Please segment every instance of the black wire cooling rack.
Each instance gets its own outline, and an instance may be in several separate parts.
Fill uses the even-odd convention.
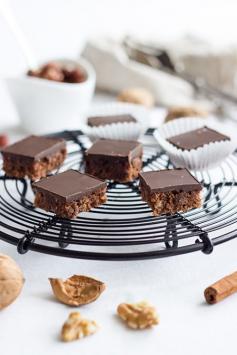
[[[128,260],[157,258],[199,251],[208,254],[212,252],[214,246],[235,238],[237,234],[236,222],[237,212],[237,184],[235,177],[237,170],[237,155],[233,154],[218,168],[196,174],[197,179],[203,184],[204,190],[202,208],[172,215],[152,216],[150,208],[141,200],[137,182],[122,184],[108,183],[108,202],[88,213],[83,213],[75,220],[62,219],[33,207],[33,193],[31,187],[31,182],[25,179],[11,179],[0,173],[0,239],[9,243],[16,245],[19,253],[23,254],[30,250],[48,254],[75,258],[105,260]],[[63,171],[71,168],[83,170],[83,158],[85,150],[90,146],[90,140],[79,131],[65,131],[53,135],[66,139],[69,153],[64,165],[58,171]],[[166,154],[157,147],[145,145],[144,150],[143,167],[144,171],[173,168]]]

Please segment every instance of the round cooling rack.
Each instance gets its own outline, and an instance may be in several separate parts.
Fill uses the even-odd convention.
[[[86,213],[80,214],[78,218],[74,220],[62,219],[33,207],[33,194],[30,181],[23,179],[15,179],[9,178],[2,174],[0,176],[0,239],[17,246],[18,253],[23,254],[30,250],[48,254],[75,258],[105,260],[128,260],[156,258],[201,251],[207,254],[211,253],[214,246],[235,238],[237,234],[237,184],[235,177],[237,170],[237,155],[233,154],[220,166],[215,169],[195,174],[197,179],[203,184],[203,203],[202,208],[172,215],[152,216],[151,211],[147,204],[141,200],[137,181],[126,184],[117,184],[113,182],[108,182],[107,203]],[[67,140],[69,154],[64,164],[56,173],[67,170],[71,168],[83,171],[83,160],[84,152],[91,144],[88,138],[79,131],[65,131],[53,135]],[[143,171],[171,168],[173,167],[165,153],[156,146],[144,145]]]

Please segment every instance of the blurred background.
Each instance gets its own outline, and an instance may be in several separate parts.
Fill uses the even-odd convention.
[[[143,37],[163,40],[179,38],[184,35],[193,35],[210,41],[218,45],[237,44],[236,23],[237,4],[235,0],[203,0],[197,1],[181,0],[177,1],[169,0],[164,1],[154,0],[102,0],[98,1],[90,0],[8,0],[20,25],[27,36],[30,44],[39,59],[53,58],[60,56],[75,57],[81,49],[85,40],[89,37],[108,36],[119,38],[126,34],[135,34]],[[6,25],[1,18],[0,23],[1,58],[0,74],[4,75],[8,73],[16,73],[23,69],[25,64],[13,38]]]
[[[237,37],[235,28],[237,4],[236,0],[203,0],[197,1],[181,0],[177,2],[170,0],[163,1],[151,0],[103,0],[97,1],[89,0],[85,1],[79,0],[8,0],[19,25],[26,36],[33,53],[39,62],[61,57],[76,58],[83,49],[87,40],[91,38],[95,41],[108,36],[116,40],[120,40],[127,34],[143,40],[161,43],[169,46],[175,54],[177,48],[174,46],[184,38],[195,39],[190,50],[190,41],[188,41],[187,48],[188,55],[194,53],[197,46],[200,55],[211,51],[217,58],[214,63],[226,61],[224,72],[228,72],[234,82],[233,73],[237,67],[236,60]],[[0,41],[1,45],[0,68],[1,77],[20,75],[28,69],[25,59],[6,23],[0,15]],[[0,127],[3,122],[15,123],[17,119],[6,91],[1,84],[0,89]],[[233,82],[228,77],[227,90],[234,92]],[[182,53],[186,45],[182,41]],[[217,72],[221,72],[218,65]],[[204,60],[203,67],[207,64]]]

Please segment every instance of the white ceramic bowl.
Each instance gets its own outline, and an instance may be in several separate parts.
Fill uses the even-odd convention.
[[[70,63],[75,64],[85,70],[87,77],[85,81],[77,84],[61,83],[38,78],[30,77],[24,74],[21,77],[5,79],[6,84],[20,118],[23,128],[30,133],[41,134],[68,129],[78,129],[81,125],[85,124],[87,111],[94,93],[96,77],[93,67],[84,59],[79,59],[78,61],[60,60],[56,60],[65,64]]]

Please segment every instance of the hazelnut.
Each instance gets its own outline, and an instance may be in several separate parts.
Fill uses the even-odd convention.
[[[27,75],[30,76],[35,77],[39,77],[40,75],[40,71],[38,70],[30,70],[32,69],[28,70]]]
[[[123,90],[118,96],[118,101],[131,103],[143,105],[147,107],[151,107],[154,106],[155,101],[154,97],[151,92],[143,88],[130,88]]]
[[[85,76],[83,72],[78,67],[77,69],[71,70],[72,71],[64,69],[63,71],[64,73],[64,81],[68,83],[79,83],[84,81],[85,80]]]
[[[27,73],[28,76],[31,76],[49,80],[53,81],[71,83],[79,83],[85,81],[86,77],[84,71],[79,68],[72,69],[61,65],[60,63],[54,62],[49,62],[37,70],[29,70]]]
[[[53,69],[59,71],[63,70],[62,69],[61,64],[56,62],[50,62],[42,66],[41,71],[42,73],[44,70],[48,71],[46,70]]]
[[[190,117],[206,117],[208,113],[204,110],[200,108],[194,107],[185,107],[179,106],[181,107],[173,107],[169,109],[167,114],[165,118],[165,122],[168,122],[177,118]]]
[[[9,141],[8,136],[6,134],[2,134],[1,136],[0,134],[0,148],[2,148],[8,145]]]
[[[42,67],[40,74],[40,77],[49,80],[61,82],[64,81],[64,75],[61,66],[57,63],[51,62]]]

